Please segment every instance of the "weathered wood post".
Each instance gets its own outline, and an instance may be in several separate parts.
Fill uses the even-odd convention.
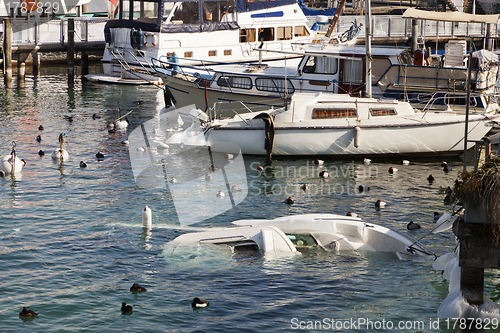
[[[20,53],[18,53],[17,56],[17,74],[18,78],[20,81],[24,81],[25,79],[25,71],[26,63],[25,65],[26,58],[26,54]]]
[[[483,303],[484,273],[484,268],[500,268],[500,158],[492,158],[476,171],[471,173],[464,171],[460,176],[463,182],[457,182],[454,189],[454,196],[464,204],[465,213],[462,219],[457,219],[454,224],[453,231],[459,239],[459,264],[461,268],[460,287],[465,300],[470,304],[479,305]]]
[[[7,84],[12,82],[12,27],[10,18],[4,18],[4,35],[3,52],[4,74],[4,79]]]
[[[68,21],[68,36],[67,51],[68,73],[68,77],[74,78],[74,63],[75,65],[74,56],[75,49],[74,36],[74,20],[75,19],[71,18]]]

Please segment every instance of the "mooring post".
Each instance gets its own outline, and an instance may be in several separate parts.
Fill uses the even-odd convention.
[[[86,75],[89,74],[89,70],[88,55],[86,51],[82,51],[81,56],[82,74],[82,75]]]
[[[25,61],[26,59],[25,54],[19,53],[17,55],[17,73],[18,79],[24,81],[25,79]]]
[[[4,74],[4,79],[6,83],[12,82],[12,27],[10,18],[4,18],[4,35],[3,52]]]
[[[418,46],[418,39],[417,41],[418,35],[417,37],[418,31],[418,22],[416,19],[412,19],[412,27],[411,31],[412,33],[412,37],[411,52],[413,57],[414,53]]]
[[[70,18],[68,21],[68,37],[67,52],[68,72],[68,76],[70,77],[74,77],[74,63],[75,65],[74,56],[75,49],[74,38],[74,18]]]

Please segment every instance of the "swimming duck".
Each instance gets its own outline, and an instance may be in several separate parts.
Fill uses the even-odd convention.
[[[39,150],[38,155],[40,156],[44,156],[45,154],[46,153],[42,150]]]
[[[147,291],[147,289],[141,286],[140,286],[136,283],[135,283],[130,287],[130,291],[133,292],[143,292]]]
[[[150,208],[146,205],[142,212],[142,217],[143,227],[151,229],[152,227],[152,212]]]
[[[95,121],[95,119],[99,119],[102,117],[99,115],[94,113],[92,116],[92,117]]]
[[[121,309],[122,313],[126,314],[127,313],[132,313],[133,309],[132,306],[128,305],[124,302],[123,301]]]
[[[294,200],[290,197],[288,197],[285,201],[285,203],[290,204],[290,205],[294,203]]]
[[[19,314],[19,316],[24,317],[35,317],[39,315],[35,312],[26,308],[27,307],[23,307],[22,311]]]
[[[79,163],[80,168],[86,168],[87,166],[87,165],[84,161],[80,161],[80,165]]]
[[[408,160],[402,160],[401,164],[404,165],[409,165],[410,163],[410,161]]]
[[[319,165],[325,164],[324,163],[324,161],[319,159],[315,159],[314,164]]]
[[[233,185],[231,189],[232,192],[241,192],[242,190],[241,188],[235,185]]]
[[[13,140],[12,144],[13,144],[11,152],[11,154],[7,155],[4,156],[0,161],[0,170],[4,172],[5,174],[22,172],[21,171],[24,164],[23,162],[17,155],[15,147],[16,147],[16,144]]]
[[[257,168],[258,171],[262,172],[264,170],[262,166],[260,164]]]
[[[393,174],[397,172],[399,170],[396,168],[390,167],[388,171],[389,171],[390,174]]]
[[[121,143],[125,145],[129,145],[130,143],[129,139],[127,139],[121,142]]]
[[[359,185],[358,188],[358,190],[360,193],[370,190],[370,187],[365,185]]]
[[[212,176],[208,174],[205,175],[205,180],[208,181],[212,181]]]
[[[192,307],[194,308],[207,307],[210,303],[210,302],[203,300],[202,300],[197,297],[195,297],[192,302]]]
[[[137,147],[137,150],[140,152],[146,152],[147,148],[146,146],[140,146],[142,147]]]
[[[233,160],[234,156],[234,155],[230,153],[226,153],[226,159],[229,161]]]
[[[177,179],[174,177],[170,177],[172,178],[168,181],[171,183],[177,183]]]
[[[117,131],[116,127],[113,127],[109,129],[108,132],[109,133],[113,134],[117,132]]]
[[[367,158],[364,158],[363,163],[366,164],[370,164],[372,160]]]
[[[37,135],[36,137],[36,141],[39,142],[43,141],[42,140],[42,139],[41,135]]]
[[[96,157],[99,161],[100,160],[104,159],[105,155],[100,152],[96,153]]]
[[[442,161],[441,163],[441,167],[443,167],[447,166],[447,162],[446,161]]]
[[[209,170],[214,171],[220,170],[219,169],[219,168],[212,164],[212,165],[209,166]]]
[[[304,184],[299,188],[305,191],[309,188],[308,187],[306,184]]]
[[[387,203],[380,200],[378,200],[375,202],[375,206],[378,208],[381,208],[385,207]]]
[[[443,171],[446,172],[452,171],[452,169],[453,168],[449,167],[446,163],[443,168]]]
[[[345,215],[347,216],[354,217],[355,218],[359,216],[358,214],[351,212],[349,212]]]
[[[446,195],[444,199],[444,203],[447,204],[452,204],[453,202],[453,198],[451,193],[450,193]]]
[[[329,176],[328,172],[325,170],[323,170],[319,172],[319,176],[322,178],[328,178]]]
[[[217,197],[221,198],[225,196],[224,192],[221,190],[219,190],[216,195]]]
[[[427,178],[427,179],[429,182],[433,182],[435,179],[431,173]]]
[[[44,129],[43,125],[39,125],[38,129],[39,131],[43,131]]]
[[[66,133],[64,132],[59,135],[59,139],[58,140],[60,144],[60,147],[53,152],[52,157],[53,159],[58,160],[64,161],[69,159],[69,155],[67,151],[65,150],[64,145],[64,144]]]
[[[422,227],[419,224],[415,223],[412,221],[410,221],[407,225],[407,229],[410,230],[414,230],[419,229]]]

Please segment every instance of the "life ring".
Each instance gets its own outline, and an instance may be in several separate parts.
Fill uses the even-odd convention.
[[[157,42],[157,37],[155,33],[149,32],[145,32],[144,35],[144,47],[149,48],[153,48],[156,46]]]

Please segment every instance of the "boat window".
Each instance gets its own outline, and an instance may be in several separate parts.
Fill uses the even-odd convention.
[[[184,58],[191,58],[193,55],[192,51],[188,51],[184,52]]]
[[[292,38],[292,34],[293,30],[291,26],[289,27],[278,27],[277,30],[277,40],[291,40]]]
[[[372,84],[374,84],[378,81],[391,65],[391,63],[389,59],[385,58],[374,58],[372,62]]]
[[[303,69],[303,72],[307,73],[328,74],[336,74],[338,70],[338,59],[334,58],[320,57],[310,56],[306,64]]]
[[[232,55],[232,50],[228,49],[230,50],[224,50],[224,56],[228,56]]]
[[[259,28],[258,31],[258,41],[273,41],[274,39],[274,28],[270,27],[272,28]]]
[[[218,78],[217,83],[217,85],[223,87],[227,87],[243,89],[251,89],[252,87],[252,82],[250,78],[248,77],[230,76],[226,76],[226,75]]]
[[[255,85],[258,91],[263,91],[274,92],[278,92],[282,93],[285,92],[285,85],[287,86],[287,90],[288,94],[294,94],[294,87],[291,81],[288,78],[287,80],[274,78],[257,78],[255,81]]]
[[[257,41],[256,40],[256,29],[240,29],[240,43],[253,42]]]
[[[363,82],[363,66],[364,62],[363,61],[355,60],[344,60],[343,70],[343,81],[346,83],[358,83],[362,84]]]
[[[216,56],[217,52],[214,50],[210,50],[208,53],[209,57],[211,57]]]
[[[391,115],[395,115],[398,113],[392,108],[370,108],[370,112],[372,116],[380,116]]]
[[[295,37],[309,36],[310,35],[309,32],[305,26],[296,26],[295,29]]]
[[[172,18],[172,22],[173,21],[179,22],[183,24],[195,24],[199,23],[198,12],[198,2],[182,2],[177,8]]]
[[[356,117],[356,109],[346,108],[342,109],[314,109],[312,118],[315,119],[333,118],[337,118]]]
[[[295,247],[300,248],[316,246],[317,244],[316,240],[310,235],[306,234],[286,234],[287,236],[294,245]]]

